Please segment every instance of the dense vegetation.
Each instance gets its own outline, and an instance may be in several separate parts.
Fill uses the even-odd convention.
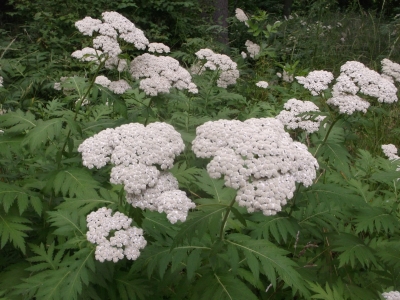
[[[395,146],[400,146],[399,108],[400,56],[400,20],[396,1],[370,1],[362,6],[356,1],[293,1],[291,17],[283,18],[283,1],[230,1],[227,29],[211,22],[212,8],[199,1],[134,0],[110,1],[9,0],[0,13],[0,299],[383,299],[387,292],[400,291],[400,161]],[[224,30],[228,30],[229,44],[223,44],[218,37]],[[113,47],[107,48],[102,29]]]

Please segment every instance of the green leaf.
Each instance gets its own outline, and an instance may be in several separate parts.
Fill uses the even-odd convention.
[[[19,210],[20,216],[26,210],[29,204],[31,204],[35,211],[39,215],[41,215],[43,207],[42,206],[42,202],[40,198],[34,193],[30,191],[15,185],[2,182],[0,182],[0,203],[3,207],[4,211],[7,213],[16,200]]]
[[[258,270],[262,268],[263,272],[269,279],[275,288],[277,284],[276,272],[279,276],[279,279],[283,281],[295,290],[299,290],[303,295],[307,295],[308,292],[300,275],[294,268],[298,266],[295,262],[285,256],[288,252],[275,246],[275,245],[265,240],[254,240],[250,237],[242,234],[233,233],[233,234],[228,235],[226,242],[238,248],[242,252],[244,253],[248,261],[247,262],[254,275]]]
[[[194,288],[195,294],[192,299],[196,300],[205,299],[232,300],[256,300],[258,299],[245,283],[231,274],[223,274],[216,273],[212,274],[208,274],[200,279]]]
[[[62,126],[64,120],[61,118],[55,118],[50,120],[44,121],[39,121],[36,127],[29,132],[24,139],[23,144],[28,144],[31,150],[34,151],[40,146],[44,144],[48,141],[52,141],[57,138],[58,138],[61,132]]]
[[[183,163],[179,164],[175,164],[173,168],[170,171],[178,181],[181,187],[185,188],[189,188],[191,184],[195,181],[196,177],[197,176],[201,176],[201,174],[202,170],[195,167],[187,168],[187,165],[185,161]]]
[[[353,269],[356,265],[356,260],[360,263],[362,267],[368,267],[372,264],[378,266],[373,249],[369,247],[358,237],[351,234],[342,233],[339,235],[335,235],[332,242],[332,250],[340,253],[338,257],[339,261],[339,268],[349,264]]]
[[[15,156],[23,156],[24,152],[24,148],[21,147],[22,142],[23,138],[21,137],[11,137],[5,134],[0,134],[0,155],[9,160],[11,160]]]
[[[28,235],[25,232],[33,229],[23,224],[32,223],[28,219],[13,215],[11,213],[5,214],[0,210],[0,224],[1,248],[3,248],[8,241],[12,242],[14,247],[19,249],[25,254],[26,250],[25,239]]]
[[[55,176],[52,183],[54,191],[56,194],[60,193],[64,196],[77,197],[97,197],[97,194],[94,189],[100,187],[100,183],[93,179],[90,172],[84,168],[67,168],[59,171]]]
[[[372,207],[368,208],[362,209],[357,213],[355,220],[356,232],[357,234],[363,231],[371,233],[380,233],[382,229],[384,233],[394,233],[400,228],[399,219],[394,216],[386,211],[385,209],[377,207]]]
[[[86,236],[84,232],[86,231],[86,218],[84,215],[80,215],[78,211],[71,212],[60,210],[55,211],[51,211],[47,212],[49,216],[49,222],[54,226],[59,227],[54,230],[54,234],[65,236],[74,237],[78,232],[82,236]]]
[[[35,127],[37,122],[35,121],[35,117],[29,110],[25,113],[20,110],[18,110],[14,112],[9,112],[0,116],[0,126],[1,128],[5,128],[6,133],[21,133]]]
[[[234,189],[225,187],[225,183],[223,179],[211,179],[206,170],[202,169],[201,172],[202,173],[200,176],[196,176],[196,180],[195,183],[198,187],[211,196],[219,203],[229,203],[235,194],[236,192]]]

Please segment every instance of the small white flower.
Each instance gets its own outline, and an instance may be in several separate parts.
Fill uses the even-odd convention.
[[[130,68],[130,72],[133,78],[138,79],[143,78],[140,83],[140,87],[147,95],[155,96],[159,93],[169,93],[169,90],[174,87],[180,90],[185,89],[192,93],[198,93],[197,88],[193,82],[189,72],[180,66],[178,61],[172,57],[162,56],[156,56],[146,53],[136,57],[131,63]]]
[[[98,76],[97,76],[95,80],[95,83],[103,86],[104,87],[108,87],[110,85],[111,81],[112,80],[110,80],[106,77],[102,75]]]
[[[0,87],[3,87],[3,78],[4,77],[0,76]]]
[[[235,11],[235,16],[240,22],[244,22],[246,26],[248,26],[247,21],[248,21],[248,17],[247,16],[243,10],[239,8],[236,8]]]
[[[122,78],[121,80],[115,81],[110,82],[108,86],[109,90],[110,90],[116,94],[122,94],[126,91],[132,87],[124,80]]]
[[[125,257],[131,260],[136,260],[140,254],[139,250],[144,248],[147,243],[143,236],[143,230],[139,228],[130,226],[132,220],[123,214],[118,212],[117,212],[112,216],[112,210],[105,207],[103,207],[89,214],[86,219],[87,221],[87,226],[89,229],[86,235],[88,241],[94,244],[97,244],[95,252],[95,259],[101,262],[108,261],[116,262]],[[114,231],[114,235],[109,238],[111,231]]]
[[[389,292],[386,292],[382,294],[383,297],[388,300],[400,300],[400,292],[398,291],[393,291]]]
[[[242,51],[241,54],[242,58],[245,59],[247,58],[247,54],[246,53]]]
[[[391,144],[386,144],[388,145],[382,145],[381,147],[384,153],[388,158],[390,160],[396,160],[400,159],[400,157],[397,155],[398,151],[398,150],[395,145]]]
[[[310,115],[306,115],[305,113],[310,112],[319,112],[319,108],[313,103],[309,101],[303,101],[292,98],[287,101],[284,106],[285,110],[282,110],[275,118],[279,120],[288,128],[293,129],[300,128],[306,131],[306,132],[311,133],[318,131],[320,126],[320,122],[326,117],[322,116],[317,116],[314,120],[310,120]],[[298,116],[301,114],[303,116]]]
[[[153,52],[162,53],[168,53],[170,52],[170,48],[162,43],[150,43],[148,46],[148,52],[150,52],[155,53]]]
[[[258,87],[266,89],[268,86],[268,82],[264,81],[260,81],[256,83],[256,87],[257,85]]]
[[[301,84],[307,89],[311,91],[311,94],[315,96],[319,94],[324,90],[328,88],[328,84],[335,78],[331,72],[320,70],[322,71],[313,71],[309,73],[306,77],[301,76],[297,76],[296,78],[300,84]]]
[[[249,40],[247,40],[245,44],[245,45],[247,48],[247,50],[251,58],[255,58],[255,56],[259,54],[261,48],[260,47],[258,44],[256,44]]]

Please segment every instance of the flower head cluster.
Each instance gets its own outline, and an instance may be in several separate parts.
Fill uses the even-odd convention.
[[[400,82],[400,65],[391,61],[391,60],[385,58],[381,61],[382,67],[382,71],[383,75],[385,75],[389,77],[393,80],[397,82]]]
[[[3,87],[3,78],[4,77],[0,76],[0,87]]]
[[[263,118],[259,119],[250,119],[243,122],[236,120],[223,120],[207,122],[196,129],[196,137],[191,148],[197,156],[205,158],[214,157],[206,167],[211,178],[219,178],[224,175],[225,185],[238,190],[236,200],[240,206],[246,207],[249,212],[262,211],[264,215],[272,215],[281,210],[281,206],[285,205],[287,200],[292,198],[296,182],[302,183],[306,186],[311,185],[315,177],[318,164],[316,160],[308,151],[305,145],[293,141],[288,133],[284,131],[284,126],[279,120],[272,118]]]
[[[354,113],[355,111],[366,112],[370,105],[370,103],[356,95],[359,92],[365,95],[378,98],[378,102],[392,103],[397,101],[397,90],[391,81],[374,71],[369,69],[362,63],[355,61],[349,61],[341,66],[341,73],[337,79],[332,89],[332,98],[328,99],[327,103],[332,106],[336,106],[339,110],[339,112],[350,115]]]
[[[258,87],[266,89],[268,86],[268,82],[264,81],[260,81],[256,83],[256,87],[257,85]]]
[[[230,59],[228,55],[214,53],[211,49],[205,48],[206,49],[201,49],[195,53],[198,58],[206,61],[201,69],[196,73],[200,74],[203,68],[207,68],[211,70],[221,70],[220,76],[217,81],[217,86],[225,88],[229,85],[236,84],[236,81],[239,77],[239,72],[237,69],[237,64]]]
[[[282,78],[283,81],[288,82],[288,83],[293,82],[294,78],[293,79],[293,74],[288,73],[286,70],[283,70],[283,73],[278,72],[278,73],[275,74],[280,78]]]
[[[377,98],[378,102],[388,103],[392,103],[397,101],[397,88],[388,80],[384,78],[378,73],[368,68],[363,64],[359,62],[355,61],[349,61],[341,66],[341,72],[350,77],[353,82],[358,86],[362,94]]]
[[[317,132],[320,126],[320,122],[326,117],[322,116],[316,116],[314,119],[310,120],[310,115],[304,113],[313,112],[319,112],[319,108],[313,103],[309,101],[303,101],[292,98],[287,101],[284,106],[285,110],[282,110],[276,117],[276,119],[280,120],[284,125],[291,129],[301,128],[302,129],[309,133]]]
[[[388,300],[400,300],[400,292],[398,291],[393,291],[389,292],[386,292],[382,294],[383,297]]]
[[[242,9],[238,8],[236,8],[235,11],[235,17],[241,22],[245,22],[243,23],[247,26],[250,26],[247,23],[248,19],[247,15],[245,13]]]
[[[149,43],[142,30],[136,28],[134,24],[122,15],[116,12],[106,12],[102,13],[103,22],[100,20],[89,17],[85,17],[85,18],[76,22],[75,25],[79,31],[85,35],[92,36],[94,32],[98,32],[99,36],[94,39],[94,47],[97,49],[103,49],[103,51],[110,54],[110,56],[115,56],[119,54],[120,50],[117,38],[121,38],[127,42],[134,44],[137,49],[144,50]]]
[[[111,162],[114,166],[111,170],[110,182],[116,184],[123,184],[127,195],[127,201],[136,207],[146,208],[166,212],[169,220],[174,223],[178,220],[185,221],[189,208],[194,208],[194,204],[186,196],[179,192],[176,179],[166,171],[160,172],[155,165],[159,165],[162,170],[172,169],[174,158],[184,150],[184,143],[179,133],[169,124],[157,122],[150,124],[146,127],[137,123],[126,124],[114,129],[106,129],[87,139],[79,146],[78,151],[82,153],[83,164],[89,168],[95,167],[100,168]],[[169,199],[166,203],[164,192],[174,192],[169,194]],[[175,184],[169,185],[164,181],[168,180]]]
[[[169,93],[170,88],[174,87],[180,90],[185,89],[192,93],[197,93],[198,91],[196,85],[191,80],[189,72],[180,66],[178,61],[171,57],[161,56],[156,56],[146,53],[135,58],[131,63],[130,70],[132,77],[136,79],[143,78],[140,82],[140,88],[145,91],[146,94],[153,96],[157,95],[159,93]]]
[[[140,254],[140,249],[143,249],[147,243],[143,236],[143,232],[142,229],[130,226],[132,220],[123,214],[118,212],[112,215],[112,210],[104,207],[89,214],[86,219],[89,230],[86,235],[89,242],[97,244],[95,252],[95,258],[101,262],[108,261],[116,262],[125,257],[130,260],[136,260]],[[108,239],[111,231],[114,231],[114,235]]]
[[[155,53],[153,52],[162,53],[168,53],[170,52],[170,48],[169,47],[162,43],[150,43],[148,46],[148,52],[150,52]]]
[[[315,96],[319,94],[324,90],[328,88],[328,84],[335,78],[331,72],[320,70],[316,70],[318,71],[313,71],[309,73],[306,77],[301,76],[297,76],[296,78],[300,84],[301,84],[307,89],[312,92],[310,93]]]
[[[255,56],[259,54],[260,50],[261,49],[259,45],[249,40],[248,39],[245,43],[245,45],[249,54],[251,58],[255,58]]]
[[[81,50],[77,50],[72,53],[71,56],[78,59],[82,61],[87,61],[87,62],[91,61],[95,61],[96,62],[100,61],[100,56],[104,53],[101,51],[90,47],[86,47]]]
[[[391,144],[385,144],[387,145],[382,145],[381,147],[384,153],[388,158],[390,160],[396,160],[400,159],[400,158],[397,154],[398,150],[395,145]]]

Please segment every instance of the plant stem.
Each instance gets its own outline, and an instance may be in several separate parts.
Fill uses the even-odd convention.
[[[224,238],[224,229],[228,218],[230,213],[231,209],[233,206],[235,202],[236,196],[231,202],[229,206],[226,208],[226,212],[221,224],[220,233],[220,240],[222,241]]]
[[[149,117],[149,110],[151,110],[150,106],[151,106],[153,98],[150,98],[150,100],[146,110],[147,110],[147,115],[145,121],[144,126],[147,126]]]
[[[326,143],[327,140],[332,129],[335,124],[340,118],[339,116],[338,118],[334,120],[331,124],[325,137],[321,144],[318,146],[316,151],[315,152],[313,156],[316,157],[321,146]]]

